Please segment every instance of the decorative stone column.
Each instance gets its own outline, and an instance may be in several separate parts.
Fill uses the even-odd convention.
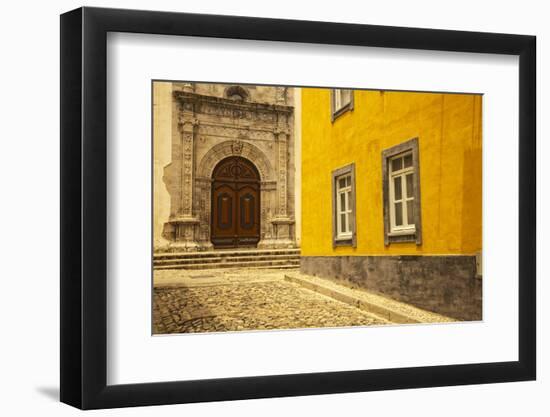
[[[171,245],[183,250],[196,250],[199,246],[197,240],[199,232],[198,227],[200,221],[198,217],[194,216],[193,209],[193,187],[194,183],[193,178],[194,173],[193,168],[193,153],[195,131],[199,123],[197,119],[191,119],[185,118],[177,125],[181,140],[180,144],[181,152],[181,171],[180,178],[181,194],[180,209],[176,215],[170,219],[170,224],[174,227],[175,235],[175,242]]]
[[[287,156],[288,150],[287,133],[283,132],[276,132],[278,139],[278,212],[278,216],[283,217],[287,217]]]
[[[260,240],[258,243],[258,248],[262,249],[273,248],[277,247],[277,242],[273,224],[272,224],[271,220],[274,214],[270,209],[274,206],[273,202],[276,200],[277,186],[277,182],[273,180],[274,181],[262,181],[260,188],[261,195],[260,199],[261,209],[260,217],[261,227],[261,233]]]
[[[197,226],[198,230],[198,234],[197,241],[199,245],[199,250],[204,251],[213,249],[213,245],[210,240],[211,234],[210,225],[211,227],[211,188],[212,182],[210,178],[196,176],[195,179],[195,208],[199,222]]]
[[[275,132],[275,137],[277,138],[278,150],[277,193],[278,204],[277,214],[270,220],[273,226],[274,236],[277,242],[277,247],[294,247],[295,243],[292,234],[292,230],[294,223],[294,219],[288,215],[288,145],[289,133],[284,129],[278,128]]]

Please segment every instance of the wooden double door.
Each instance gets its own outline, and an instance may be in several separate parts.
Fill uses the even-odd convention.
[[[256,167],[249,161],[243,157],[232,156],[221,161],[214,170],[212,180],[211,240],[216,248],[247,247],[255,247],[260,239],[260,178]]]

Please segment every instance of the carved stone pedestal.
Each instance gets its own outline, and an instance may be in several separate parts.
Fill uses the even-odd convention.
[[[273,233],[273,237],[268,239],[262,239],[258,244],[258,248],[266,249],[269,248],[295,248],[296,244],[294,238],[294,219],[287,217],[276,217],[271,220]]]
[[[199,220],[197,217],[190,217],[186,216],[184,217],[180,217],[170,220],[165,226],[165,234],[171,237],[170,250],[195,251],[199,250],[200,246],[197,240]]]

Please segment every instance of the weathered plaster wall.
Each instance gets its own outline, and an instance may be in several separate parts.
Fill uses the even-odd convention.
[[[295,169],[290,171],[295,174],[294,183],[294,203],[295,207],[294,211],[295,215],[295,226],[296,241],[299,247],[301,243],[301,216],[302,212],[301,207],[301,199],[302,165],[301,166],[302,158],[301,142],[302,124],[302,119],[301,114],[302,110],[301,101],[301,88],[295,88],[293,92],[295,113],[294,122],[294,157]]]
[[[162,246],[168,243],[162,235],[165,221],[168,219],[170,212],[170,197],[163,179],[164,167],[169,164],[171,160],[172,112],[172,83],[168,82],[154,83],[153,88],[153,134],[155,139],[153,142],[153,209],[155,214],[153,217],[153,224],[154,246]]]

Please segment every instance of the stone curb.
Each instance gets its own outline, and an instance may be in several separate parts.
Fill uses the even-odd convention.
[[[356,290],[315,277],[310,276],[299,273],[285,274],[285,280],[295,283],[311,290],[358,308],[362,310],[376,315],[391,322],[399,324],[424,323],[434,323],[451,322],[455,321],[454,319],[414,307],[410,305],[393,300],[361,290]]]

